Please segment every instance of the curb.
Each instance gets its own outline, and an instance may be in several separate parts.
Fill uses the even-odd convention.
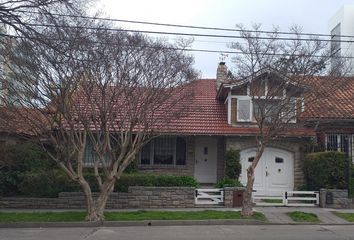
[[[208,225],[265,225],[270,223],[262,221],[254,220],[143,220],[141,221],[115,221],[93,222],[16,222],[12,222],[0,223],[0,228],[51,228],[84,227],[118,227],[141,226],[169,226]]]
[[[12,222],[4,223],[0,223],[0,228],[70,228],[86,228],[109,227],[120,227],[143,226],[182,226],[205,225],[320,225],[324,226],[343,225],[343,226],[350,225],[354,225],[354,223],[335,224],[317,223],[277,223],[265,221],[253,220],[150,220],[144,220],[142,221],[116,221],[94,222],[26,222],[10,223]]]

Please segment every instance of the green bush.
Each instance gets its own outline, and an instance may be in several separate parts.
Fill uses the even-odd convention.
[[[223,179],[217,182],[215,185],[216,188],[233,187],[241,187],[243,186],[239,181],[238,179],[232,179],[226,178],[224,179]]]
[[[350,197],[354,197],[354,165],[352,164],[350,164],[349,182],[349,186],[348,188]]]
[[[348,168],[349,160],[345,154],[340,152],[320,152],[314,153],[307,154],[304,165],[304,170],[307,188],[313,190],[318,190],[321,188],[327,188],[346,189],[348,186]]]
[[[48,155],[39,147],[33,144],[27,142],[14,145],[2,145],[0,148],[0,159],[1,163],[0,174],[0,196],[17,196],[40,197],[56,197],[60,191],[77,191],[80,189],[77,183],[75,183],[69,179],[66,175]]]
[[[4,145],[0,146],[0,196],[16,196],[39,197],[57,197],[59,192],[82,191],[78,183],[72,181],[40,147],[30,143],[24,143],[13,145]],[[160,175],[134,174],[137,170],[136,162],[132,162],[128,167],[121,178],[117,183],[116,190],[123,191],[127,191],[129,186],[187,186],[196,187],[199,185],[194,178],[187,176],[168,176]],[[88,168],[84,170],[84,177],[88,182],[93,192],[99,191],[98,183],[92,169]]]
[[[164,175],[142,174],[123,174],[117,182],[115,187],[115,191],[124,192],[128,191],[129,186],[145,186],[166,187],[198,187],[198,183],[193,177],[189,176],[178,176]]]
[[[136,161],[132,161],[126,168],[124,171],[124,173],[130,174],[135,173],[139,172],[138,171],[138,165]]]
[[[28,174],[29,171],[39,171],[42,169],[52,169],[54,166],[53,161],[48,161],[48,155],[38,147],[32,144],[28,143],[23,144],[9,145],[2,145],[0,149],[0,158],[1,164],[0,173],[0,195],[4,196],[8,196],[21,194],[19,187],[22,183]]]
[[[226,163],[225,170],[225,174],[226,178],[233,179],[239,179],[239,176],[241,172],[241,168],[240,157],[240,152],[237,150],[231,149],[227,151],[226,152],[225,157]]]

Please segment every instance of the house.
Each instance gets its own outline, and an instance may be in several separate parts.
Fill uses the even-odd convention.
[[[249,80],[231,82],[226,80],[227,69],[224,63],[220,63],[217,72],[217,79],[202,79],[194,82],[195,96],[191,103],[194,107],[192,112],[179,119],[169,133],[155,139],[144,147],[137,158],[140,172],[147,172],[193,176],[201,183],[214,183],[223,178],[225,170],[225,151],[232,148],[240,150],[242,167],[240,179],[242,183],[246,184],[246,169],[255,156],[255,137],[258,131],[253,118],[254,111],[252,101],[252,85]],[[258,193],[267,195],[282,191],[298,189],[304,185],[303,164],[304,156],[308,146],[314,143],[323,147],[319,150],[335,150],[346,152],[349,156],[353,156],[354,107],[353,103],[354,89],[354,79],[346,78],[334,94],[324,96],[304,107],[303,112],[297,112],[295,119],[280,138],[268,144],[256,169],[254,187]],[[269,80],[264,86],[264,91],[267,91],[267,85],[273,81],[272,77],[282,81],[281,76],[274,75],[271,70],[264,70],[259,73],[258,79],[267,75]],[[299,90],[298,100],[303,104],[305,93],[295,85],[289,88]],[[316,78],[314,82],[321,81],[326,81],[326,78]],[[320,83],[328,88],[330,86]],[[324,108],[324,104],[329,108]]]
[[[290,103],[302,107],[293,111],[285,129],[280,133],[278,138],[268,144],[256,169],[254,188],[259,194],[270,195],[274,193],[297,189],[304,185],[303,162],[306,151],[316,143],[320,150],[334,150],[346,152],[349,156],[353,156],[354,114],[353,98],[354,94],[354,78],[336,79],[336,80],[317,77],[309,80],[305,78],[302,83],[294,82],[271,69],[261,69],[254,78],[235,81],[227,80],[227,67],[222,61],[218,66],[216,79],[202,79],[192,82],[189,86],[193,88],[195,94],[189,103],[191,108],[179,118],[169,123],[169,127],[162,131],[161,135],[144,146],[136,157],[139,172],[194,176],[200,183],[212,184],[225,177],[225,152],[229,149],[240,150],[242,169],[240,179],[242,183],[246,184],[246,169],[255,157],[256,135],[260,133],[255,121],[257,105],[266,102],[264,96],[275,86],[283,86],[275,96],[281,98],[285,96],[291,96]],[[88,167],[92,165],[92,147],[88,144],[85,150],[85,163]],[[307,89],[309,85],[323,88],[322,95],[312,96]]]

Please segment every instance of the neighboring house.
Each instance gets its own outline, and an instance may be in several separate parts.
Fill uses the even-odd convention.
[[[307,109],[303,115],[306,120],[306,125],[314,129],[317,135],[316,142],[315,151],[338,151],[345,152],[351,159],[354,164],[354,77],[343,77],[335,80],[328,88],[326,96],[317,96],[317,99],[312,104],[308,104]],[[325,78],[317,79],[319,85],[324,85],[329,81]]]

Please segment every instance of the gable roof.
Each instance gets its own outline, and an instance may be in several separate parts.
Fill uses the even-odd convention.
[[[283,81],[287,86],[293,86],[298,88],[305,89],[308,87],[296,78],[291,78],[270,67],[267,67],[262,69],[255,72],[253,76],[250,76],[240,80],[236,79],[237,80],[230,80],[227,82],[222,83],[220,87],[217,92],[217,98],[220,99],[225,99],[227,95],[229,89],[238,88],[248,84],[255,80],[256,80],[261,76],[266,74],[267,75],[274,75],[278,77],[277,80]]]

